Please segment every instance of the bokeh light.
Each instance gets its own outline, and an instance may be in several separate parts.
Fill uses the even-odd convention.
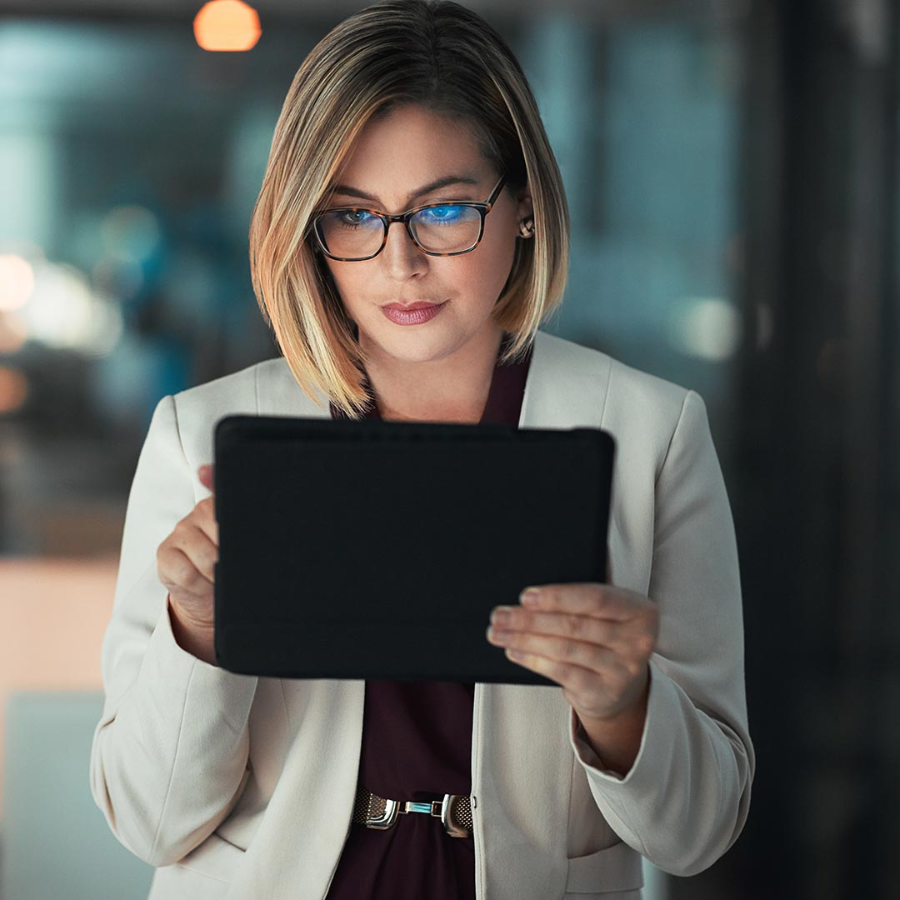
[[[742,336],[742,321],[736,308],[727,300],[719,298],[690,298],[674,305],[669,330],[669,341],[678,349],[686,355],[712,362],[723,362],[732,358],[738,350]]]
[[[28,385],[26,377],[20,371],[7,367],[0,367],[0,415],[11,413],[21,408],[24,404],[28,394]]]
[[[261,34],[259,17],[255,9],[240,0],[211,0],[203,6],[194,19],[194,34],[199,47],[209,51],[247,51],[255,46]]]
[[[17,255],[0,255],[0,311],[20,309],[26,304],[34,289],[34,274],[32,266],[28,261]]]
[[[15,333],[21,334],[23,328],[29,340],[36,340],[50,348],[73,350],[89,356],[101,356],[109,353],[121,337],[124,325],[121,310],[113,300],[92,290],[84,273],[73,266],[40,261],[34,267],[35,277],[34,290],[29,302],[18,312],[22,323],[10,325],[9,313],[5,318],[7,327]],[[0,329],[0,341],[6,332]]]
[[[28,329],[22,316],[14,311],[8,311],[0,310],[0,353],[9,354],[17,352],[27,341]]]

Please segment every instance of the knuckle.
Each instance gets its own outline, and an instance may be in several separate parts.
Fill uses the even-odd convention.
[[[170,536],[158,546],[156,555],[157,567],[171,570],[173,561],[177,558],[178,554]]]
[[[558,682],[568,681],[567,676],[569,669],[568,665],[558,662],[548,662],[541,664],[540,660],[537,661],[541,666],[544,674],[551,679]]]
[[[585,627],[585,618],[577,614],[572,613],[565,616],[565,629],[568,634],[574,637],[580,636],[584,633]]]
[[[217,561],[217,556],[212,547],[210,547],[204,558],[204,572],[209,581],[213,581],[215,573],[215,565]]]
[[[189,589],[194,583],[196,579],[196,571],[193,563],[186,559],[179,564],[177,571],[177,577],[179,583]]]
[[[586,670],[575,667],[562,667],[567,670],[563,673],[566,677],[566,682],[573,691],[578,694],[583,694],[588,692],[589,684],[588,686],[589,675]]]

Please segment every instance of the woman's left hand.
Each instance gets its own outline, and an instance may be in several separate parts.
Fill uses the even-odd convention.
[[[604,583],[567,583],[537,586],[534,605],[528,602],[534,588],[522,592],[520,606],[497,606],[492,613],[488,638],[494,645],[506,647],[506,655],[518,664],[537,672],[560,684],[569,703],[582,721],[609,721],[644,702],[649,680],[648,660],[656,645],[658,634],[658,612],[656,604],[643,594]]]

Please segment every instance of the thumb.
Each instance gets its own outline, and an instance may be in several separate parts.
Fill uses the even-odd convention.
[[[198,469],[198,477],[202,484],[208,489],[213,490],[213,465],[209,464],[203,464]]]

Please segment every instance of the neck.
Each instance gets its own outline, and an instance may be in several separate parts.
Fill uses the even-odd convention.
[[[492,322],[489,327],[452,354],[442,359],[422,363],[398,360],[371,352],[366,371],[377,400],[382,419],[445,422],[478,422],[484,410],[503,333],[499,326]]]

